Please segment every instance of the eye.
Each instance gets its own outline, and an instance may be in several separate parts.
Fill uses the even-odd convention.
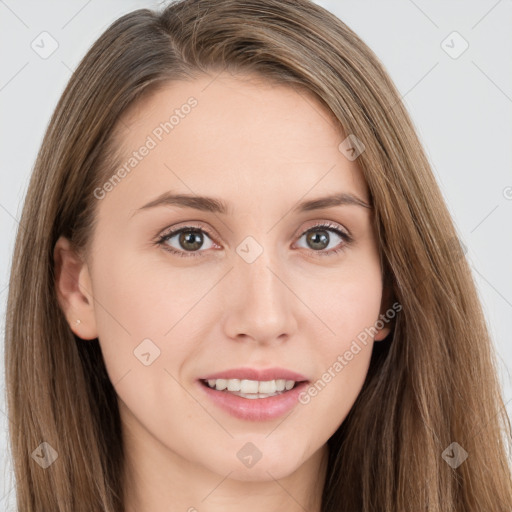
[[[306,242],[313,252],[321,256],[327,256],[336,254],[345,249],[347,245],[351,243],[352,239],[349,235],[340,229],[337,225],[329,223],[319,223],[306,231],[300,238],[306,237]],[[325,250],[332,241],[329,233],[334,233],[335,238],[341,239],[343,243],[340,248],[340,241],[336,244],[334,249],[329,250]]]
[[[181,228],[168,231],[158,237],[156,241],[156,245],[161,246],[166,250],[181,257],[197,257],[202,256],[206,249],[219,246],[214,244],[207,230],[202,227],[196,226],[186,226]],[[352,237],[340,229],[336,224],[326,223],[319,223],[303,233],[299,240],[305,236],[307,243],[311,246],[310,250],[314,253],[322,256],[335,254],[345,249],[347,245],[352,242]],[[327,251],[325,249],[332,241],[329,233],[334,233],[335,237],[342,241],[341,248],[339,240],[335,248]],[[210,241],[205,246],[205,237]]]
[[[201,255],[201,251],[198,249],[208,249],[212,247],[211,239],[207,231],[202,228],[195,226],[187,226],[165,233],[158,238],[155,244],[162,246],[166,250],[181,257],[195,257],[197,252]],[[210,245],[206,244],[206,248],[204,245],[205,235],[210,241]],[[170,242],[174,242],[174,246]]]

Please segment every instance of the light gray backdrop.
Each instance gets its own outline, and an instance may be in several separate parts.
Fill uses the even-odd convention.
[[[353,29],[380,57],[398,88],[417,128],[457,226],[475,277],[499,357],[501,378],[508,412],[512,416],[512,384],[510,374],[512,359],[512,86],[512,0],[495,0],[317,0],[319,4],[332,11]],[[136,8],[161,6],[162,2],[138,0],[65,0],[58,1],[0,0],[0,42],[1,46],[0,87],[1,122],[0,127],[0,225],[2,237],[0,241],[0,348],[3,362],[3,332],[10,261],[22,204],[32,167],[48,121],[59,97],[78,62],[95,39],[119,16]],[[0,510],[14,510],[13,478],[6,443],[7,420],[5,416],[4,369],[2,363],[0,407]]]

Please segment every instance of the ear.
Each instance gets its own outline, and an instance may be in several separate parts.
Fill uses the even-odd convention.
[[[57,297],[60,305],[74,334],[83,339],[88,340],[98,338],[92,292],[91,280],[87,265],[72,247],[68,239],[61,236],[55,244],[53,255],[55,268],[55,282]]]
[[[374,338],[374,341],[381,341],[385,339],[391,331],[394,324],[394,321],[391,319],[386,317],[386,312],[392,307],[393,290],[390,282],[387,279],[384,287],[381,304],[381,308],[379,317],[380,323],[384,324],[383,328],[378,331]]]

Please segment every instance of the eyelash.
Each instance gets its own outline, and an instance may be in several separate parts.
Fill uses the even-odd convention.
[[[167,241],[174,236],[182,232],[205,233],[212,239],[213,238],[209,231],[200,226],[187,226],[171,231],[159,236],[155,242],[155,245],[160,246],[165,250],[180,257],[202,257],[205,251],[179,251],[166,244]],[[352,242],[352,238],[346,233],[342,231],[335,225],[327,222],[314,225],[301,234],[300,238],[309,232],[319,230],[319,228],[327,228],[324,230],[333,232],[337,235],[344,241],[341,247],[327,251],[324,250],[320,251],[308,250],[316,255],[323,256],[332,256],[341,252]]]

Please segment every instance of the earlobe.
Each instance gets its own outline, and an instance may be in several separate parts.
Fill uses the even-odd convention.
[[[387,316],[388,312],[391,307],[392,299],[392,295],[393,295],[391,286],[388,284],[384,289],[381,304],[381,312],[379,318],[376,322],[377,329],[382,326],[374,337],[374,341],[382,341],[388,336],[392,329],[394,323],[392,319]]]
[[[54,249],[54,265],[56,294],[61,308],[68,321],[71,329],[77,336],[83,339],[96,339],[97,335],[91,279],[87,265],[72,247],[70,241],[62,235],[56,243]]]
[[[380,330],[379,331],[374,338],[374,341],[381,341],[385,339],[391,331],[391,328],[389,327],[385,327]]]

